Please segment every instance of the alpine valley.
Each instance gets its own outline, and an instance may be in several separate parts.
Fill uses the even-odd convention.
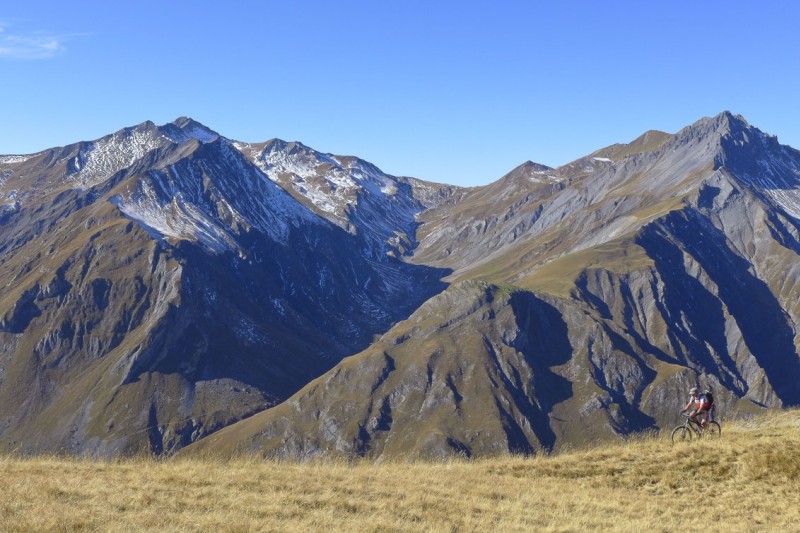
[[[110,456],[135,453],[257,453],[294,459],[326,455],[389,457],[487,456],[510,452],[530,454],[673,425],[692,385],[713,389],[720,417],[800,404],[800,153],[725,111],[671,134],[651,130],[628,144],[612,145],[557,169],[527,161],[487,187],[463,188],[388,175],[363,159],[321,153],[299,143],[274,140],[256,144],[238,143],[186,117],[162,126],[147,122],[98,139],[27,155],[0,156],[0,446],[25,452],[62,451]]]

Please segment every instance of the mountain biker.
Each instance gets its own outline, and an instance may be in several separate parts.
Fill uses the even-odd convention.
[[[705,428],[709,420],[711,415],[710,411],[711,407],[711,403],[705,394],[700,394],[698,387],[692,387],[690,390],[690,400],[681,412],[682,414],[691,409],[690,420],[698,424],[703,428]],[[698,416],[702,415],[702,419],[698,420]]]

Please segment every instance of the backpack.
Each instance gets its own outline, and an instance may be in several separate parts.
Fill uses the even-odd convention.
[[[709,404],[709,410],[714,404],[714,400],[713,395],[711,391],[706,390],[705,389],[704,394]]]

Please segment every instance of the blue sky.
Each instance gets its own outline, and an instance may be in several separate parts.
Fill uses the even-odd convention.
[[[62,2],[32,0],[4,3],[0,15],[0,153],[28,153],[81,140],[90,140],[148,119],[161,124],[185,114],[234,139],[255,142],[275,137],[300,141],[321,151],[361,156],[390,173],[468,186],[489,183],[527,159],[556,167],[612,143],[629,141],[650,128],[674,132],[700,118],[729,109],[788,144],[800,148],[800,3],[787,1],[563,2],[506,1],[466,2],[434,1],[212,1]]]

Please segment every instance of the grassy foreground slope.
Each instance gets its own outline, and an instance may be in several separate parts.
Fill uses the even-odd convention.
[[[700,528],[707,531],[748,530],[794,530],[800,522],[800,411],[792,410],[723,425],[723,439],[672,447],[665,434],[550,456],[497,458],[492,460],[375,464],[334,462],[286,463],[257,460],[253,458],[94,461],[81,459],[0,457],[0,531],[118,531],[153,530],[188,531],[471,531],[575,530],[662,531]]]

